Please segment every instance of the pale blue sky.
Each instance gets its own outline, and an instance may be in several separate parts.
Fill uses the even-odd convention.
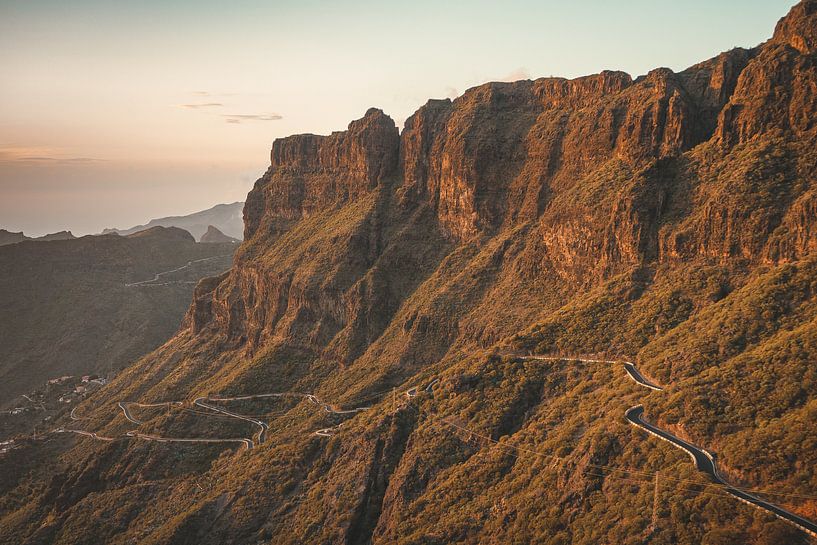
[[[252,1],[0,1],[0,227],[37,234],[66,228],[78,233],[96,232],[107,226],[128,226],[157,216],[191,212],[222,202],[241,200],[268,163],[268,151],[273,138],[299,132],[325,133],[341,129],[371,106],[381,107],[400,123],[429,98],[452,97],[477,84],[490,80],[583,75],[616,68],[637,76],[661,65],[679,70],[735,46],[751,47],[771,37],[775,22],[793,6],[794,0],[652,0],[384,2]]]

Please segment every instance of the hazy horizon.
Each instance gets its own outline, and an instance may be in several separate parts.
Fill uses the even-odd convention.
[[[161,216],[182,215],[242,199],[267,166],[270,143],[276,138],[299,132],[324,133],[342,129],[372,106],[381,108],[400,124],[429,98],[456,97],[469,87],[488,81],[558,76],[574,77],[615,68],[637,76],[661,65],[680,70],[735,46],[752,47],[772,36],[774,24],[795,2],[791,0],[723,1],[716,5],[699,0],[684,3],[636,1],[613,6],[599,0],[571,6],[560,2],[454,2],[439,6],[426,1],[403,5],[358,1],[339,6],[311,2],[146,2],[130,6],[89,0],[73,3],[0,1],[0,63],[4,80],[0,92],[0,227],[34,236],[66,229],[78,235],[100,232],[105,227],[126,228]]]

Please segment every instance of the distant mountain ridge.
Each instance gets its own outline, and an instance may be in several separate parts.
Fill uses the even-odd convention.
[[[203,278],[219,274],[230,267],[232,256],[238,245],[232,243],[216,244],[198,244],[191,234],[181,228],[157,226],[125,237],[113,235],[90,236],[41,244],[10,244],[0,248],[0,355],[0,406],[44,383],[48,379],[64,375],[105,374],[125,366],[161,344],[178,328],[191,299],[196,283]]]
[[[111,234],[128,235],[154,227],[178,227],[191,233],[196,240],[200,240],[211,225],[215,227],[225,235],[239,240],[243,239],[243,202],[236,202],[228,204],[219,204],[206,210],[183,216],[172,216],[150,220],[148,223],[125,229],[108,228],[103,230],[102,234]]]
[[[190,242],[197,242],[190,232],[182,228],[174,227],[155,226],[148,229],[142,230],[125,236],[132,239],[145,238],[150,238],[158,240],[172,240]]]
[[[28,237],[22,232],[12,232],[4,229],[0,229],[0,246],[26,241],[43,241],[66,240],[71,240],[77,238],[69,231],[61,231],[45,235],[41,237]]]

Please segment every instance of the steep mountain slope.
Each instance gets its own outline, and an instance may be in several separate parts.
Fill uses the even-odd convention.
[[[24,242],[0,248],[0,358],[0,405],[5,406],[15,397],[41,385],[46,380],[64,375],[105,373],[116,370],[157,347],[177,329],[198,279],[228,269],[234,247],[229,244],[200,245],[195,242],[190,234],[179,229],[158,227],[129,237],[105,236],[46,242]],[[184,267],[189,261],[207,259],[151,282],[133,284],[153,278],[156,273]]]
[[[740,502],[697,470],[685,453],[629,424],[624,411],[641,404],[648,422],[714,452],[725,480],[806,518],[817,519],[817,479],[813,429],[817,424],[817,296],[817,179],[817,1],[806,0],[778,24],[773,39],[751,50],[733,50],[677,74],[662,68],[636,79],[616,71],[572,80],[550,79],[481,85],[453,101],[430,101],[408,120],[401,135],[389,117],[375,109],[330,136],[300,135],[275,141],[268,168],[244,204],[245,236],[230,273],[200,282],[180,332],[78,408],[82,421],[62,423],[98,437],[53,433],[47,441],[25,441],[2,462],[26,468],[0,480],[0,526],[9,543],[546,543],[796,543],[806,539],[800,530]],[[628,358],[663,391],[643,387],[618,363],[569,359],[582,353],[603,361]],[[233,443],[160,442],[156,439],[233,439]],[[135,407],[130,419],[117,403],[177,403]],[[217,405],[246,419],[202,409],[201,403]],[[553,359],[525,359],[529,353],[551,355]]]
[[[113,228],[105,229],[102,234],[113,234],[128,235],[157,226],[166,227],[175,227],[186,230],[193,235],[197,241],[207,232],[209,226],[213,225],[228,236],[240,239],[243,231],[242,210],[244,203],[237,202],[229,204],[220,204],[206,210],[183,216],[174,216],[150,220],[147,224],[135,226],[131,228],[122,230]]]

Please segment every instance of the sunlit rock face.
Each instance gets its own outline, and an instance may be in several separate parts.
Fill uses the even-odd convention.
[[[772,40],[752,50],[734,49],[677,73],[662,67],[636,79],[614,70],[572,80],[552,78],[480,85],[453,100],[431,100],[406,120],[402,135],[384,112],[373,108],[343,131],[324,136],[305,134],[274,141],[269,168],[248,196],[244,210],[246,243],[232,274],[200,291],[190,322],[196,331],[215,324],[233,342],[259,347],[269,338],[298,338],[302,344],[321,350],[339,335],[362,342],[374,333],[340,333],[372,319],[381,331],[392,310],[374,320],[373,309],[384,308],[384,288],[377,282],[388,234],[400,220],[394,215],[424,211],[421,229],[440,234],[448,245],[483,241],[524,226],[527,248],[519,260],[520,276],[543,270],[572,286],[588,286],[642,264],[699,258],[775,263],[795,260],[812,250],[817,226],[812,189],[789,180],[806,174],[814,160],[806,151],[814,138],[817,81],[810,52],[813,45],[814,2],[804,2],[780,22]],[[336,233],[326,268],[303,267],[281,271],[263,256],[301,221],[353,203],[361,203],[362,220]],[[362,346],[341,350],[347,357],[362,350]]]

